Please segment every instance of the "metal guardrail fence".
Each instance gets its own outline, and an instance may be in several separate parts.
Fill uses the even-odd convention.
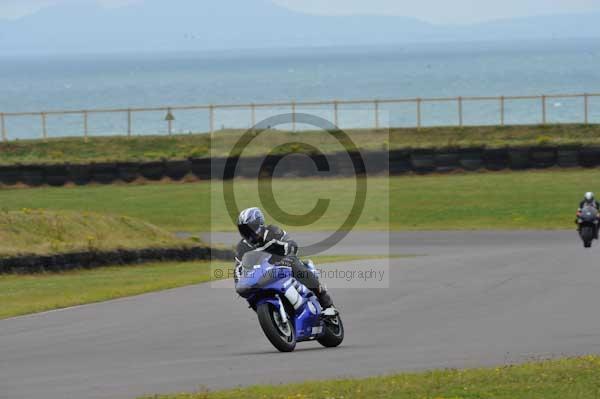
[[[222,104],[137,108],[96,109],[29,112],[0,112],[0,130],[2,139],[5,143],[10,139],[6,122],[9,118],[20,117],[35,117],[40,119],[41,139],[48,140],[48,117],[55,116],[80,115],[83,126],[82,136],[86,142],[90,134],[89,116],[93,114],[122,114],[126,116],[127,126],[125,134],[129,136],[133,136],[133,120],[136,113],[151,112],[166,112],[164,120],[167,124],[168,134],[172,134],[176,111],[206,111],[208,115],[210,133],[215,132],[215,111],[220,110],[250,110],[250,126],[255,126],[257,122],[256,109],[275,108],[289,108],[292,115],[296,115],[298,107],[330,107],[333,111],[333,122],[336,126],[340,126],[340,106],[345,105],[367,106],[371,108],[373,113],[373,125],[363,127],[381,128],[380,107],[385,104],[414,104],[416,109],[414,124],[412,127],[419,128],[423,127],[423,105],[429,103],[456,103],[456,126],[465,127],[464,106],[465,102],[492,101],[498,101],[498,125],[506,126],[506,102],[518,100],[539,101],[540,118],[538,123],[544,125],[548,123],[548,99],[583,99],[583,118],[580,122],[586,124],[590,124],[590,98],[600,97],[600,93],[584,93],[582,94],[562,94],[519,96],[485,96],[389,99],[357,100],[341,100],[290,102],[257,103],[241,104]],[[296,131],[296,123],[293,118],[291,130]]]

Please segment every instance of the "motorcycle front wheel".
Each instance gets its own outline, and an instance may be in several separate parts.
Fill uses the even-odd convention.
[[[296,344],[296,340],[294,328],[290,319],[285,322],[283,322],[280,312],[275,306],[269,303],[265,303],[258,306],[257,311],[258,319],[261,327],[266,336],[273,346],[281,352],[290,352],[294,351]]]
[[[586,248],[590,248],[592,246],[592,242],[594,237],[594,232],[592,227],[588,226],[583,226],[581,232],[581,236],[584,243],[584,247]]]

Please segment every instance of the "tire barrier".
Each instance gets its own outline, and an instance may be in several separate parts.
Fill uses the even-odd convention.
[[[225,173],[225,168],[227,160],[226,158],[217,158],[213,159],[209,159],[207,166],[206,164],[207,169],[205,173],[207,174],[209,179],[214,179],[219,180],[224,179],[228,177]],[[238,167],[239,169],[239,164]]]
[[[0,168],[0,183],[4,185],[10,186],[15,185],[20,182],[21,173],[20,166],[4,166]]]
[[[199,159],[191,159],[191,171],[195,177],[201,180],[211,180],[211,158],[201,158]]]
[[[460,153],[457,151],[448,150],[450,151],[443,151],[435,153],[435,159],[436,171],[441,173],[450,172],[456,170],[460,168]]]
[[[259,178],[258,177],[261,166],[263,162],[263,158],[253,157],[243,157],[238,159],[237,167],[235,173],[235,177],[239,177],[253,179]]]
[[[44,256],[38,255],[26,255],[8,258],[0,258],[0,274],[29,274],[49,272],[59,272],[88,269],[110,266],[142,264],[152,262],[164,262],[168,261],[181,262],[207,260],[232,260],[234,255],[232,251],[207,247],[183,247],[179,248],[154,248],[134,250],[124,250],[68,253]]]
[[[600,147],[580,147],[571,145],[559,147],[520,147],[495,149],[473,148],[427,150],[423,149],[382,151],[367,151],[363,153],[303,154],[276,154],[263,157],[248,157],[240,159],[235,173],[235,177],[257,178],[262,165],[262,177],[271,175],[277,178],[290,177],[308,177],[324,175],[346,177],[355,175],[353,160],[362,156],[367,169],[358,174],[376,175],[387,174],[395,176],[411,173],[423,174],[452,172],[456,170],[473,171],[484,169],[495,171],[508,169],[517,170],[537,169],[555,167],[600,167]],[[86,165],[57,164],[53,165],[16,165],[0,166],[0,185],[7,186],[22,184],[34,187],[43,185],[62,186],[68,183],[83,185],[90,183],[110,184],[118,181],[130,183],[142,178],[153,181],[164,179],[180,180],[191,174],[200,180],[210,180],[214,170],[216,179],[222,179],[226,158],[202,158],[196,159],[143,162],[97,163]],[[321,173],[318,169],[327,170],[327,165],[329,172]]]
[[[579,162],[581,166],[586,167],[595,167],[600,165],[600,148],[591,148],[582,148],[579,153]]]
[[[117,166],[117,172],[119,180],[124,181],[122,182],[130,183],[136,180],[140,176],[139,171],[139,165],[135,163],[118,163]]]
[[[265,174],[278,178],[293,177],[313,177],[318,175],[318,171],[316,162],[320,162],[321,166],[324,166],[321,160],[316,156],[311,156],[304,154],[291,154],[286,156],[279,156],[276,158],[265,159],[264,165],[267,166],[264,171]],[[272,164],[274,169],[268,165]]]
[[[367,170],[366,171],[367,175],[376,175],[389,174],[391,166],[390,167],[389,157],[384,155],[384,156],[379,152],[368,151],[370,152],[364,152],[363,156],[364,162]]]
[[[411,161],[412,169],[414,172],[423,174],[428,173],[434,172],[436,169],[436,157],[434,151],[424,150],[416,150],[412,152],[410,157]]]
[[[171,179],[177,181],[182,179],[191,172],[191,161],[187,160],[181,160],[177,161],[165,161],[165,175]]]
[[[366,164],[365,159],[363,154],[359,152],[349,152],[349,157],[350,175],[352,176],[356,175],[360,176],[364,176],[368,173],[367,167],[370,166]],[[380,155],[383,158],[387,158],[387,152]],[[362,167],[364,163],[364,168]]]
[[[579,153],[579,149],[575,147],[573,148],[564,147],[557,149],[557,166],[562,167],[560,168],[576,167],[580,166]]]
[[[329,161],[330,171],[329,173],[336,176],[345,177],[355,176],[355,171],[353,162],[353,158],[357,155],[355,154],[344,152],[339,152],[341,153],[329,154],[327,156],[327,160]]]
[[[508,150],[509,164],[510,169],[515,170],[525,170],[531,168],[530,155],[530,151],[527,149],[522,149],[517,148]]]
[[[483,168],[483,157],[482,155],[484,150],[481,148],[467,148],[459,150],[459,163],[462,169],[466,171],[477,171]]]
[[[277,167],[283,158],[283,156],[275,154],[270,154],[265,157],[263,162],[260,167],[262,168],[259,174],[261,178],[264,177],[273,176],[278,177],[274,174],[278,173],[276,171]]]
[[[56,187],[64,186],[69,180],[69,171],[67,165],[49,165],[45,167],[45,181],[48,185]]]
[[[483,151],[482,157],[484,166],[489,170],[493,171],[497,171],[507,169],[509,165],[509,158],[507,149],[487,149]]]
[[[154,162],[147,162],[140,164],[139,169],[140,175],[149,180],[153,181],[157,181],[162,179],[165,175],[165,161],[156,161]]]
[[[410,151],[406,150],[393,150],[389,152],[389,174],[393,176],[401,175],[408,173],[412,171],[412,165],[410,159]]]
[[[533,168],[547,168],[555,166],[557,163],[557,149],[549,147],[535,147],[530,149],[530,157]]]
[[[71,165],[68,167],[69,173],[70,181],[77,185],[86,185],[90,182],[92,173],[92,165],[87,165]]]
[[[43,185],[45,183],[44,168],[39,166],[32,165],[29,165],[21,167],[21,172],[20,181],[24,184],[28,186],[35,187]]]
[[[91,176],[93,181],[102,184],[109,184],[115,182],[118,178],[118,169],[116,163],[100,163],[96,164],[93,164]]]

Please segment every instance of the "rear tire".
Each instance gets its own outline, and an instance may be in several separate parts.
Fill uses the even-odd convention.
[[[290,352],[294,351],[296,344],[296,340],[294,328],[289,317],[287,323],[282,323],[278,308],[277,310],[271,303],[265,303],[258,306],[257,311],[258,319],[261,327],[266,336],[273,346],[281,352]]]
[[[329,348],[337,347],[343,342],[344,338],[344,328],[342,320],[339,314],[333,318],[329,318],[324,321],[324,335],[316,340],[323,346]]]

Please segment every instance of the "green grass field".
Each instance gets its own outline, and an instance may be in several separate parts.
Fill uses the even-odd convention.
[[[167,136],[101,137],[91,138],[87,144],[81,138],[51,139],[46,142],[39,140],[21,140],[8,143],[0,143],[0,164],[22,163],[27,164],[54,163],[83,163],[107,161],[126,161],[166,159],[179,159],[191,157],[209,157],[211,153],[217,156],[227,155],[234,144],[244,132],[240,130],[217,131],[211,139],[209,134],[198,134]],[[347,132],[359,148],[374,150],[401,148],[436,148],[466,146],[502,147],[506,146],[562,144],[600,144],[600,125],[550,125],[546,126],[515,126],[505,127],[491,126],[469,127],[442,127],[417,129],[409,128],[351,130]],[[252,155],[265,154],[276,146],[296,141],[313,145],[325,153],[341,151],[339,144],[331,135],[321,132],[308,132],[294,133],[278,131],[268,131],[260,135],[247,150],[244,155]]]
[[[408,373],[385,377],[347,380],[335,380],[320,382],[306,382],[301,384],[274,386],[261,386],[216,392],[206,392],[145,397],[145,399],[235,399],[239,398],[254,399],[419,399],[589,399],[600,398],[600,356],[586,356],[585,357],[529,363],[524,365],[470,370],[444,370],[419,373]]]
[[[572,228],[575,209],[584,192],[590,190],[600,192],[600,169],[553,170],[513,172],[492,172],[464,174],[368,178],[367,203],[356,228],[365,229],[418,230],[486,229],[561,229]],[[191,183],[187,184],[159,184],[132,186],[95,186],[64,188],[15,189],[2,190],[0,209],[6,211],[24,208],[96,212],[134,217],[172,231],[233,231],[235,226],[223,206],[221,183]],[[354,198],[355,181],[351,179],[282,179],[274,181],[275,198],[285,211],[300,214],[311,210],[319,197],[331,199],[330,207],[322,219],[310,226],[287,226],[291,231],[336,229],[347,216]],[[260,205],[256,181],[238,180],[235,185],[240,208]]]
[[[0,319],[72,306],[102,301],[199,283],[209,281],[211,268],[207,262],[191,262],[189,263],[162,263],[123,267],[110,267],[84,271],[79,271],[55,274],[17,275],[10,275],[0,276]]]
[[[79,212],[72,210],[41,210],[24,209],[10,211],[0,210],[0,257],[27,254],[45,255],[80,251],[99,250],[132,249],[163,247],[178,247],[186,244],[193,244],[192,240],[185,240],[177,239],[172,233],[145,222],[125,216],[103,215],[98,213],[84,212]]]

